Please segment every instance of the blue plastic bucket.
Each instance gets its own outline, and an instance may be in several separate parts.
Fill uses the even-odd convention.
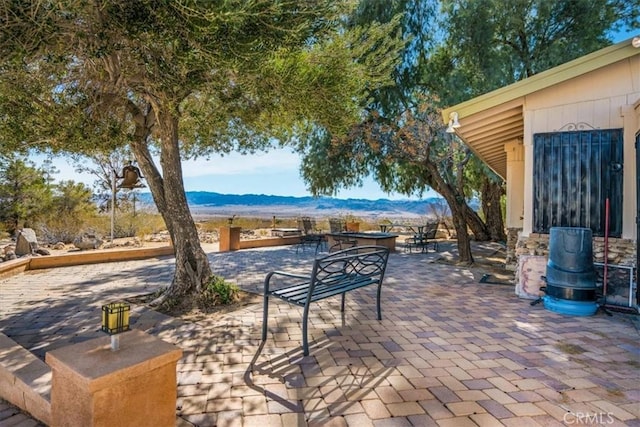
[[[556,298],[545,294],[543,301],[545,309],[562,314],[578,316],[590,316],[595,314],[598,310],[598,306],[595,301],[576,301]]]

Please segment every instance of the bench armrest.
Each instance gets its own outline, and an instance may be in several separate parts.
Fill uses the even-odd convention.
[[[271,278],[276,275],[279,276],[297,279],[304,280],[310,282],[311,278],[307,275],[289,273],[281,271],[273,271],[269,272],[265,278],[264,285],[264,292],[266,295],[269,291],[270,283]]]

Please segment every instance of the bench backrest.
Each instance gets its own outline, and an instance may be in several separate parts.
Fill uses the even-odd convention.
[[[424,229],[424,238],[429,239],[435,239],[438,229],[439,223],[435,222],[437,223],[427,223]]]
[[[359,280],[371,283],[381,283],[384,277],[389,253],[389,249],[382,246],[357,246],[334,252],[315,260],[313,267],[311,279],[311,284],[312,288],[318,286],[340,286],[349,281]]]
[[[306,235],[313,234],[316,230],[316,220],[309,217],[303,217],[298,220],[298,228],[302,230],[304,235]]]
[[[333,233],[337,233],[341,232],[345,230],[345,222],[338,218],[329,218],[329,222],[330,232]]]

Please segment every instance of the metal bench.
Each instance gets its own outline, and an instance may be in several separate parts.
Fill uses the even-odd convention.
[[[311,275],[301,275],[278,271],[269,272],[265,278],[264,287],[264,296],[262,342],[266,341],[267,337],[268,307],[269,297],[275,297],[295,305],[303,307],[302,325],[303,347],[303,352],[306,357],[309,353],[307,333],[308,325],[308,317],[311,303],[319,301],[337,295],[341,295],[341,310],[344,314],[346,292],[372,285],[377,285],[377,319],[382,320],[380,302],[382,281],[385,273],[389,252],[386,247],[378,246],[360,246],[339,251],[314,259]],[[276,289],[271,289],[271,279],[277,276],[281,277],[283,283]]]

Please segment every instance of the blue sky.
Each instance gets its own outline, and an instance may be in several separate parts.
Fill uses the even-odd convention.
[[[259,194],[302,197],[310,195],[299,172],[300,160],[298,156],[286,149],[278,149],[269,152],[243,156],[235,153],[224,157],[213,156],[208,160],[203,159],[182,162],[185,187],[186,191],[208,191],[226,194]],[[390,194],[384,193],[373,179],[368,178],[361,187],[341,191],[334,197],[343,198],[357,198],[373,200],[383,198],[397,200],[417,198],[394,193]],[[75,173],[72,165],[65,158],[56,158],[53,163],[61,172],[56,176],[57,180],[73,180],[91,185],[94,177]],[[619,32],[612,39],[616,43],[640,34],[640,29]],[[428,191],[422,196],[425,198],[437,196],[436,192]]]
[[[298,155],[285,149],[278,149],[269,152],[251,155],[232,154],[222,157],[216,156],[208,160],[197,160],[184,163],[184,178],[185,186],[188,190],[199,191],[212,191],[225,194],[261,194],[285,196],[309,196],[306,186],[299,173],[300,159]],[[408,197],[397,194],[385,194],[373,180],[369,179],[362,188],[355,188],[341,191],[336,197],[343,198],[352,198],[375,199],[383,198],[396,199],[408,199]]]
[[[212,156],[209,160],[203,159],[183,161],[183,177],[186,191],[208,191],[226,194],[258,194],[301,197],[310,195],[299,172],[300,157],[286,149],[280,149],[248,156],[235,153],[223,156]],[[388,194],[382,191],[376,182],[369,178],[361,188],[355,188],[341,191],[335,196],[342,199],[353,198],[374,200],[382,198],[394,200],[417,199],[417,197],[409,197],[399,194]],[[65,158],[53,158],[53,164],[60,172],[55,176],[55,180],[73,180],[92,186],[94,179],[93,175],[79,174],[74,171],[73,164]],[[32,158],[38,164],[43,160],[43,156],[37,156]],[[438,196],[433,191],[423,196],[424,198]]]

